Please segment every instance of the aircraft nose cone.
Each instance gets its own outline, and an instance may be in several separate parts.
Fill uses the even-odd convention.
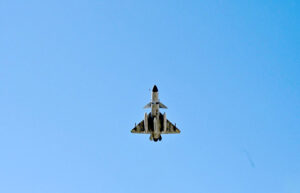
[[[158,92],[157,86],[155,84],[152,91],[154,92]]]

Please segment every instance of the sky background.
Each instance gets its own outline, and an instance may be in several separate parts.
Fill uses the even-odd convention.
[[[155,192],[228,193],[300,193],[300,2],[295,0],[279,1],[157,1],[103,1],[99,0],[79,1],[12,1],[0,0],[0,193],[151,193]],[[166,110],[168,119],[177,125],[182,132],[178,135],[163,135],[163,140],[157,143],[151,142],[148,135],[134,135],[129,132],[141,120],[147,110],[141,108],[150,101],[150,90],[155,83],[158,87],[161,101],[170,108]]]

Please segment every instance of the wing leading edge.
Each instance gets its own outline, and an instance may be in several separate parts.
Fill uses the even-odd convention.
[[[144,134],[150,134],[150,133],[148,130],[146,133],[144,125],[144,120],[143,120],[131,130],[131,133]]]
[[[173,125],[168,119],[167,122],[167,127],[166,131],[161,132],[164,134],[176,134],[182,132],[175,126],[177,125]]]

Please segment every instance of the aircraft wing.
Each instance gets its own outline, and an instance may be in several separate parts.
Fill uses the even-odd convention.
[[[143,119],[141,122],[134,127],[131,131],[131,133],[144,134],[150,134],[149,130],[148,132],[145,132],[144,121]]]
[[[161,127],[161,130],[160,130],[162,134],[177,134],[181,132],[177,127],[168,120],[167,121],[167,126],[166,131],[163,131],[163,127]],[[151,134],[151,129],[150,127],[146,133],[144,125],[144,120],[141,121],[141,122],[134,127],[131,131],[131,133],[142,134]],[[163,121],[162,119],[164,118],[162,118],[161,121]],[[160,123],[163,124],[162,122]]]
[[[161,132],[164,134],[176,134],[182,132],[175,126],[177,125],[173,125],[168,119],[167,122],[167,126],[166,131]]]

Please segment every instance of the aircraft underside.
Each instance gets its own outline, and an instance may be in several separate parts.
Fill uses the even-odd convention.
[[[161,134],[176,134],[180,133],[180,130],[176,127],[176,123],[174,126],[166,117],[166,113],[163,114],[159,112],[160,107],[161,108],[168,108],[162,103],[161,103],[158,97],[158,90],[155,84],[152,91],[152,98],[151,102],[147,104],[144,108],[151,108],[151,112],[149,114],[145,113],[144,119],[131,130],[132,133],[141,134],[150,134],[150,140],[155,142],[163,140],[162,139]]]
[[[131,133],[142,134],[150,134],[150,140],[155,142],[163,140],[161,134],[173,134],[180,133],[180,130],[168,120],[166,119],[166,115],[164,114],[159,113],[159,115],[154,117],[154,116],[151,115],[151,113],[147,114],[145,112],[145,119],[142,121],[132,129]],[[156,123],[156,126],[155,125],[154,123]],[[157,128],[156,130],[155,127]],[[145,124],[146,122],[146,126]]]

